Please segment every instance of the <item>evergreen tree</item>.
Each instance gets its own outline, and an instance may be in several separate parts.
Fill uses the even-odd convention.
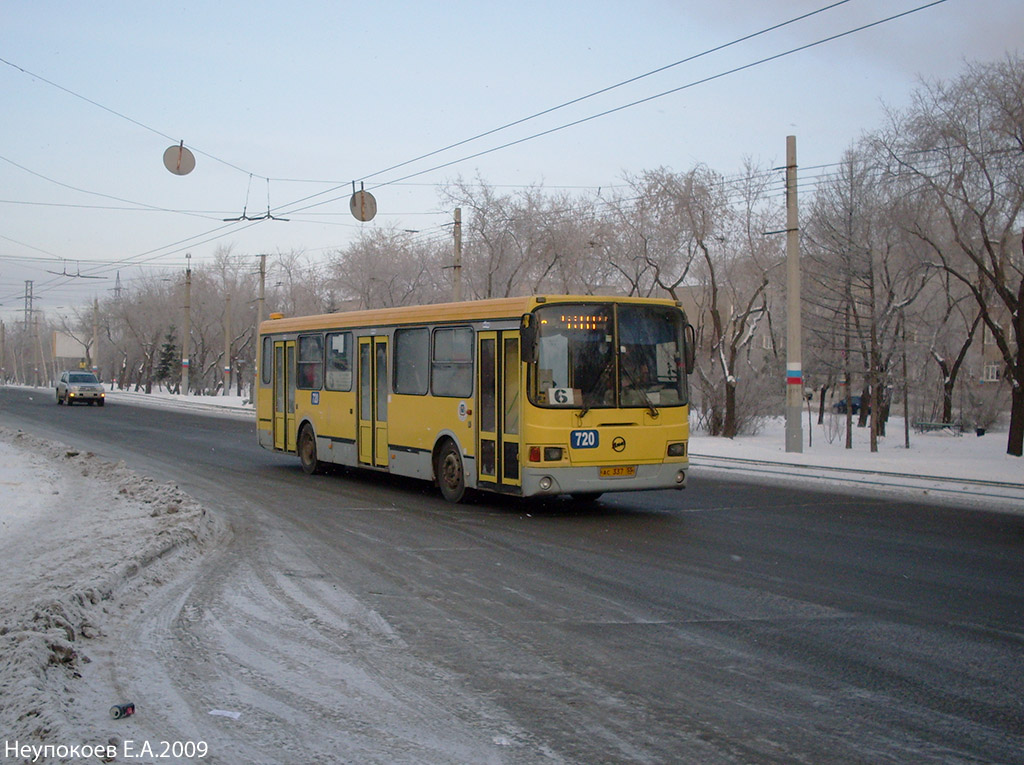
[[[165,338],[165,342],[161,347],[155,372],[155,380],[161,385],[166,383],[169,389],[176,381],[174,373],[176,367],[175,363],[178,356],[178,349],[176,344],[175,329],[172,324]]]

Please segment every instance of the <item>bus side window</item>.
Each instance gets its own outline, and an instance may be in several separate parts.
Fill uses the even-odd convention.
[[[327,335],[326,386],[327,390],[342,391],[352,391],[352,335],[349,331],[342,333],[331,333]]]
[[[400,394],[423,395],[427,393],[428,381],[429,349],[428,328],[416,328],[414,329],[400,329],[395,331],[394,368],[394,393]]]
[[[432,363],[432,391],[434,395],[463,398],[471,396],[473,391],[473,329],[464,327],[456,328],[440,328],[435,330]]]
[[[263,339],[262,352],[260,364],[261,381],[262,385],[269,386],[272,381],[272,366],[273,338],[266,335]]]
[[[297,375],[297,387],[303,389],[319,390],[322,386],[323,366],[323,339],[320,334],[314,335],[300,335],[298,344]]]

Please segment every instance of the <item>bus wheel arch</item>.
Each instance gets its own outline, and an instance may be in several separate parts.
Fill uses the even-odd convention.
[[[323,463],[318,460],[316,437],[313,427],[308,422],[301,425],[297,439],[297,451],[303,471],[309,475],[320,473],[323,469]]]
[[[464,462],[458,444],[450,437],[446,437],[438,441],[434,451],[434,467],[435,479],[440,490],[445,499],[454,503],[460,502],[465,495],[466,485]]]

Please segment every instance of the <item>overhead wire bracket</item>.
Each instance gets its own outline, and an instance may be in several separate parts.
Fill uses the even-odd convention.
[[[90,275],[83,275],[80,271],[80,261],[76,261],[76,273],[67,273],[67,260],[63,260],[63,268],[62,272],[58,272],[47,269],[47,272],[60,276],[71,278],[100,279],[104,279],[107,277]]]
[[[263,218],[261,217],[254,218],[247,215],[247,209],[253,174],[249,173],[245,203],[243,206],[243,211],[241,215],[236,217],[226,218],[223,219],[224,222],[235,222],[244,220],[246,221],[259,220]]]

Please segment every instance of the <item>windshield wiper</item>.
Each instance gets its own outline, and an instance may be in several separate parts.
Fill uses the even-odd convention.
[[[612,355],[597,374],[595,381],[595,389],[599,388],[602,379],[615,361],[614,355]],[[590,409],[590,405],[586,404],[586,397],[584,394],[584,403],[578,415],[581,420]]]
[[[633,386],[634,390],[640,393],[652,417],[657,418],[660,414],[649,396],[645,388],[638,385],[636,380],[629,371],[626,365],[622,364],[620,368]]]

